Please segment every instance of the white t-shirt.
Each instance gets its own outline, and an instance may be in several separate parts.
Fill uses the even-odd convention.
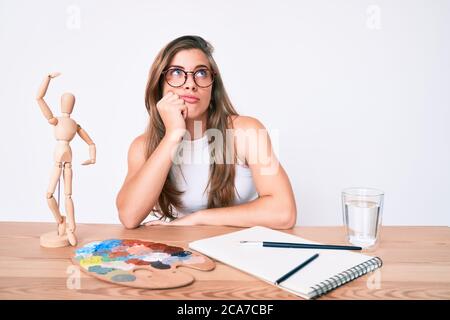
[[[180,197],[184,208],[179,210],[173,207],[174,217],[180,217],[207,208],[208,194],[208,190],[205,190],[209,177],[209,169],[210,165],[208,141],[207,134],[201,138],[193,140],[182,140],[180,147],[182,149],[181,156],[176,160],[178,164],[173,163],[169,173],[173,179],[178,190],[185,191]],[[236,170],[235,179],[235,188],[236,194],[235,201],[235,205],[248,202],[258,197],[250,168],[244,164],[238,162],[235,166]],[[153,214],[153,217],[149,217],[149,220],[155,220],[159,214]]]

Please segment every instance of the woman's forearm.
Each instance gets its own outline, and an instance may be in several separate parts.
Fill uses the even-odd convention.
[[[206,225],[223,225],[239,227],[265,226],[276,229],[288,229],[295,226],[297,212],[295,203],[287,199],[283,199],[269,195],[260,197],[252,201],[234,206],[230,207],[216,208],[202,210],[197,212],[198,216],[196,223]]]
[[[172,164],[172,156],[176,149],[179,143],[175,140],[164,137],[161,141],[150,157],[146,161],[140,170],[124,184],[117,197],[117,206],[121,222],[128,228],[134,228],[140,225],[156,204],[163,187]]]

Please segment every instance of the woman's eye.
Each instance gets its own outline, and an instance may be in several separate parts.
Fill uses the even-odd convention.
[[[172,69],[170,73],[172,76],[176,76],[177,77],[182,75],[183,71],[180,69]]]
[[[197,76],[200,77],[207,77],[208,71],[206,70],[198,70],[196,73]]]

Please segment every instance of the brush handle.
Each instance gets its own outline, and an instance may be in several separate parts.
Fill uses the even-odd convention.
[[[341,250],[362,250],[362,248],[357,246],[334,245],[325,245],[313,244],[291,243],[269,242],[263,242],[263,247],[268,247],[289,248],[314,249],[320,249]]]

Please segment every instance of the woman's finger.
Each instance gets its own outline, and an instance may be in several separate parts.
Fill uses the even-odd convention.
[[[173,93],[171,95],[167,97],[167,101],[169,102],[173,102],[179,99],[180,99],[178,95]]]
[[[170,91],[160,99],[160,103],[162,101],[168,101],[168,99],[174,95],[172,91]]]
[[[185,101],[183,99],[179,98],[177,99],[172,101],[172,103],[177,105],[181,105],[185,104]]]
[[[188,114],[188,109],[186,105],[183,105],[181,111],[184,118],[186,121]]]
[[[178,106],[178,109],[181,113],[185,120],[187,118],[187,114],[188,110],[187,106],[185,104],[176,105]]]

